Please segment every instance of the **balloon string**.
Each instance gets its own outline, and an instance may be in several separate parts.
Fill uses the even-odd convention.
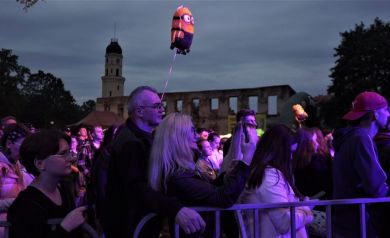
[[[161,102],[163,101],[164,95],[166,92],[166,91],[168,84],[169,80],[172,76],[173,67],[177,53],[176,49],[175,51],[174,49],[174,53],[173,57],[169,71],[169,74],[167,79],[166,79],[164,88],[163,93],[161,97]]]

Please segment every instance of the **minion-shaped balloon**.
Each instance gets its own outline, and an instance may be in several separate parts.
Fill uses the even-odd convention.
[[[189,53],[192,40],[194,32],[194,19],[191,12],[187,7],[179,6],[175,12],[173,18],[171,32],[171,44],[170,48],[172,49],[177,48],[177,54],[184,54]]]

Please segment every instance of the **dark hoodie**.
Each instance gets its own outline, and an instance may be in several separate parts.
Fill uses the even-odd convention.
[[[388,178],[387,181],[388,185],[390,181],[390,176],[389,178],[390,172],[390,132],[380,132],[375,136],[374,140],[376,145],[378,149],[378,154],[380,163]]]
[[[386,183],[387,176],[379,164],[376,147],[368,133],[367,129],[359,127],[349,127],[338,130],[334,133],[334,142],[335,154],[333,168],[333,193],[334,199],[361,198],[373,198],[386,196],[388,192],[388,187]],[[335,206],[334,219],[335,226],[334,229],[336,233],[345,237],[359,237],[359,213],[358,206]],[[367,237],[373,237],[373,232],[369,220],[367,220]]]

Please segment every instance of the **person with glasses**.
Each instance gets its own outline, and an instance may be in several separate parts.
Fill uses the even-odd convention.
[[[132,237],[135,229],[140,220],[150,212],[158,213],[175,219],[178,224],[188,233],[192,233],[203,229],[205,225],[203,220],[195,210],[184,207],[178,199],[165,196],[163,193],[152,190],[148,184],[147,177],[150,151],[153,140],[153,131],[160,123],[164,114],[164,109],[161,103],[161,100],[156,90],[147,86],[142,86],[137,88],[129,94],[128,107],[128,113],[129,117],[124,125],[120,126],[113,142],[109,161],[108,170],[106,194],[106,200],[104,206],[104,215],[103,226],[106,238]],[[141,232],[140,237],[159,237],[161,218],[148,223]]]
[[[33,176],[27,173],[19,161],[19,149],[22,143],[26,136],[30,134],[29,129],[21,124],[12,124],[5,127],[3,138],[2,136],[1,143],[3,149],[0,152],[0,220],[5,220],[7,216],[7,210],[19,193],[29,185],[33,179]],[[3,227],[0,230],[0,237],[4,237],[3,231]]]
[[[231,206],[235,203],[244,187],[249,174],[251,162],[256,145],[256,138],[250,138],[249,142],[240,141],[240,145],[243,155],[241,159],[237,160],[232,170],[228,173],[216,179],[221,183],[212,183],[209,178],[204,176],[204,171],[200,171],[198,166],[196,166],[195,157],[193,150],[197,150],[197,137],[193,132],[193,124],[190,116],[179,113],[172,113],[165,117],[161,124],[157,127],[150,157],[149,178],[149,182],[152,188],[169,196],[179,198],[182,203],[187,206],[203,206],[222,207],[226,208]],[[203,215],[207,225],[205,232],[199,237],[213,237],[214,225],[214,216]],[[236,138],[241,138],[242,132],[242,127],[240,123],[236,126],[235,135]]]
[[[38,237],[42,238],[51,237],[76,237],[80,237],[80,232],[77,228],[84,222],[84,213],[86,207],[75,208],[73,199],[69,196],[70,192],[66,191],[66,187],[61,184],[61,179],[67,177],[71,172],[71,165],[73,158],[70,153],[69,148],[69,137],[62,132],[53,130],[43,130],[27,137],[21,146],[20,151],[21,162],[25,167],[28,172],[36,176],[32,183],[23,191],[17,197],[9,209],[8,220],[12,225],[10,228],[10,237],[15,238],[19,238]],[[54,231],[46,221],[56,218],[64,219]]]

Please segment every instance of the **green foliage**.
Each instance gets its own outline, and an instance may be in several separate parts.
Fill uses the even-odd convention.
[[[53,121],[58,125],[64,125],[70,122],[75,121],[79,118],[78,112],[79,108],[70,92],[64,89],[64,85],[61,79],[57,78],[49,73],[45,73],[39,70],[37,74],[32,74],[27,81],[22,91],[27,101],[23,116],[27,120],[31,120],[35,122],[34,125],[41,127],[48,127],[50,122]],[[30,109],[34,107],[34,111]]]
[[[61,127],[75,122],[79,120],[94,109],[94,101],[90,100],[86,102],[80,107],[75,101],[70,91],[65,90],[62,80],[49,73],[39,71],[35,74],[31,74],[29,69],[18,64],[18,57],[12,54],[12,51],[8,49],[2,49],[0,52],[0,117],[11,115],[17,117],[19,121],[31,123],[38,128],[53,127],[49,122],[53,121],[55,127]]]
[[[328,89],[328,93],[334,95],[333,99],[328,102],[321,110],[325,120],[326,124],[332,127],[337,127],[341,125],[341,117],[351,108],[352,102],[356,95],[364,91],[375,91],[385,96],[390,97],[390,23],[386,23],[376,18],[373,24],[367,27],[362,23],[355,26],[355,29],[341,33],[342,40],[340,45],[335,49],[336,65],[331,70],[332,83]]]
[[[95,110],[96,104],[94,100],[89,100],[85,102],[81,105],[80,110],[80,116],[83,117],[87,116],[89,113]]]
[[[12,50],[6,49],[2,49],[0,52],[0,115],[13,115],[19,117],[22,113],[22,109],[18,105],[24,104],[24,100],[20,93],[20,88],[22,88],[24,83],[30,72],[27,68],[18,64],[18,57],[12,54]]]
[[[24,9],[26,10],[36,4],[39,0],[15,0],[18,2],[23,5],[24,5]]]

